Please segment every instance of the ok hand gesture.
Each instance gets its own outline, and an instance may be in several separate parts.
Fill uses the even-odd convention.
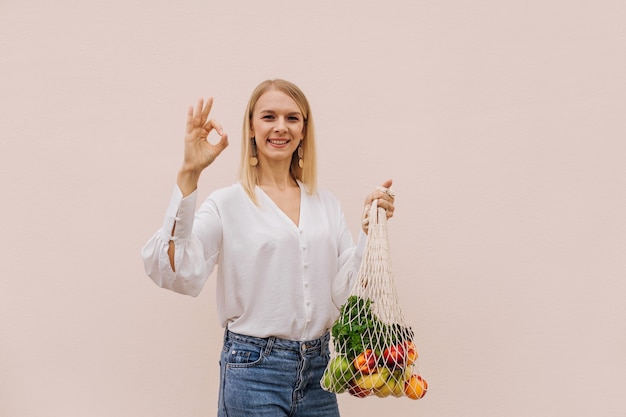
[[[205,104],[203,99],[199,99],[195,109],[190,105],[187,114],[186,133],[184,141],[184,160],[181,170],[179,171],[177,183],[184,196],[188,195],[196,189],[201,172],[216,159],[219,154],[228,146],[228,138],[219,123],[214,120],[207,120],[214,100],[210,97]],[[210,143],[207,139],[209,134],[214,128],[221,138],[216,144]]]
[[[187,114],[183,170],[186,170],[199,173],[214,161],[219,154],[228,146],[228,135],[224,133],[220,124],[214,120],[207,120],[213,103],[212,97],[207,100],[205,105],[203,99],[199,99],[195,109],[190,105]],[[221,138],[218,143],[214,144],[210,143],[207,139],[208,135],[214,128]]]

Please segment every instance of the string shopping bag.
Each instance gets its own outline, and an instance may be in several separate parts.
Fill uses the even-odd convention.
[[[339,394],[346,392],[357,397],[379,396],[407,397],[413,399],[420,399],[425,395],[428,388],[427,382],[420,374],[418,368],[418,353],[414,339],[414,332],[404,321],[393,277],[389,249],[386,210],[378,207],[375,200],[371,205],[369,212],[368,238],[356,281],[346,302],[342,305],[340,315],[333,325],[331,332],[332,337],[331,358],[322,378],[321,383],[322,389]]]

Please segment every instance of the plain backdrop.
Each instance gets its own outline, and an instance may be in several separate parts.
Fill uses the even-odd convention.
[[[626,216],[626,79],[626,3],[620,0],[436,1],[164,1],[36,1],[0,0],[0,142],[2,259],[0,263],[0,417],[201,417],[215,415],[222,330],[215,316],[215,290],[211,279],[197,299],[159,289],[144,274],[139,249],[160,226],[181,161],[186,108],[200,97],[215,96],[213,115],[230,135],[231,145],[203,175],[199,197],[237,181],[243,112],[252,89],[265,78],[285,78],[301,86],[311,103],[318,133],[320,184],[338,196],[355,237],[365,194],[385,179],[394,179],[397,211],[389,226],[393,267],[404,315],[416,330],[420,371],[431,385],[424,400],[338,397],[343,416],[518,417],[567,416],[626,417]]]

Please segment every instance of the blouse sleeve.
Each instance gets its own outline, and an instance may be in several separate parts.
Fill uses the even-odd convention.
[[[197,199],[197,191],[184,198],[180,189],[176,186],[169,204],[162,227],[150,238],[141,251],[146,274],[159,286],[184,295],[197,296],[203,287],[208,277],[217,263],[222,237],[221,223],[216,206],[210,199],[205,202],[194,216]],[[171,267],[168,252],[170,240],[175,244],[174,272]]]
[[[339,309],[343,303],[345,303],[356,280],[365,248],[367,237],[364,232],[360,229],[358,240],[355,247],[352,236],[347,226],[343,213],[340,210],[338,229],[338,273],[334,281],[332,291],[334,305]]]

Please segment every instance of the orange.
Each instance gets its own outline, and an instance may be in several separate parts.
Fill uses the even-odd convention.
[[[405,395],[412,399],[421,399],[426,394],[428,387],[427,381],[418,375],[411,375],[410,379],[406,382],[404,387]]]

